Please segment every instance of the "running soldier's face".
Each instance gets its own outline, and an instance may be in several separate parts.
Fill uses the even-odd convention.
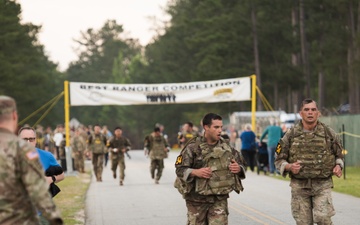
[[[114,132],[115,136],[117,137],[121,137],[122,133],[122,130],[120,129],[116,129]]]
[[[214,144],[220,139],[223,125],[222,120],[212,120],[212,122],[210,126],[204,126],[205,130],[205,136],[208,141],[209,144]]]
[[[94,126],[94,133],[99,134],[101,130],[101,127],[99,126]]]
[[[320,113],[318,110],[315,102],[312,102],[308,104],[305,104],[302,108],[300,112],[300,115],[303,121],[308,124],[312,124],[316,123],[320,114]]]

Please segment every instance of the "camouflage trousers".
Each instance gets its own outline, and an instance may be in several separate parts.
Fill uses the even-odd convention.
[[[162,172],[164,168],[164,160],[162,159],[151,159],[150,171],[152,179],[160,180],[161,176],[162,176]],[[156,177],[155,176],[155,170],[157,170]]]
[[[82,151],[76,151],[78,152],[74,152],[74,165],[76,170],[80,172],[84,172],[84,163],[85,159],[84,152]]]
[[[103,167],[104,154],[97,154],[93,153],[92,156],[92,162],[95,175],[96,175],[97,181],[102,181],[102,177]]]
[[[314,190],[314,188],[292,188],[291,192],[292,194],[291,203],[292,215],[295,220],[297,225],[307,225],[314,224],[323,225],[332,225],[331,217],[336,214],[333,206],[331,192],[331,188],[322,189]]]
[[[228,206],[227,199],[222,199],[224,200],[217,200],[216,199],[214,203],[208,203],[194,202],[186,200],[186,204],[188,212],[187,213],[187,225],[228,225]]]
[[[117,167],[119,166],[119,174],[120,180],[124,180],[125,176],[125,170],[126,168],[125,163],[125,159],[124,155],[114,154],[112,154],[111,159],[111,167],[112,171],[116,174]]]

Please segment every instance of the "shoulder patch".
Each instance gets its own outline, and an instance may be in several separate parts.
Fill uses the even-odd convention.
[[[182,164],[182,155],[179,155],[176,160],[175,165],[179,165]]]
[[[30,151],[26,153],[26,157],[30,160],[33,160],[38,158],[39,156],[37,151],[36,150],[34,151]]]
[[[281,143],[278,143],[276,149],[276,153],[279,154],[281,153],[282,149],[281,145],[279,144]]]

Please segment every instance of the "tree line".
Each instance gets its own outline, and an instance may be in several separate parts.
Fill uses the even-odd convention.
[[[206,0],[170,0],[165,10],[171,17],[170,21],[166,21],[156,28],[159,34],[146,46],[141,46],[137,40],[125,36],[123,26],[114,20],[107,20],[99,30],[91,28],[80,32],[80,37],[76,40],[78,60],[71,62],[66,72],[58,72],[56,64],[49,59],[37,37],[41,30],[41,26],[21,23],[21,6],[14,1],[2,0],[0,4],[0,65],[1,71],[0,93],[12,96],[17,100],[19,107],[20,119],[26,117],[62,91],[64,80],[100,83],[170,83],[214,80],[257,75],[257,85],[275,110],[281,109],[291,113],[303,98],[310,97],[316,99],[323,114],[328,115],[339,114],[337,108],[343,104],[350,104],[349,114],[358,114],[360,110],[360,92],[359,83],[360,48],[359,43],[360,25],[359,0],[321,0],[317,1],[305,0],[288,1],[284,0]],[[224,103],[167,105],[117,106],[80,106],[71,108],[71,117],[75,117],[84,124],[96,124],[106,125],[110,128],[116,124],[123,127],[124,133],[131,138],[133,143],[141,143],[144,136],[151,131],[156,123],[165,125],[165,131],[173,141],[180,125],[187,121],[191,121],[197,125],[205,113],[212,111],[223,115],[225,122],[229,114],[235,111],[250,111],[250,102],[229,102]],[[64,122],[63,101],[59,102],[41,122],[45,125],[53,125]],[[41,112],[28,121],[30,125],[36,123],[41,116]],[[257,110],[264,110],[262,103],[258,99]]]

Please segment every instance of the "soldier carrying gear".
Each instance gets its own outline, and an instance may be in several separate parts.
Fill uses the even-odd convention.
[[[144,148],[146,152],[144,153],[149,155],[151,161],[150,170],[151,175],[152,179],[155,179],[155,184],[159,184],[159,181],[162,175],[162,172],[164,168],[164,158],[167,158],[167,155],[170,149],[169,145],[166,139],[161,134],[160,128],[156,126],[153,133],[149,135],[145,138],[145,144]],[[155,171],[157,171],[156,176],[155,175]]]
[[[125,161],[124,154],[125,154],[131,149],[131,145],[130,141],[126,138],[122,136],[122,131],[121,127],[116,127],[114,130],[114,135],[111,139],[108,144],[108,146],[111,152],[111,168],[113,172],[113,177],[115,180],[117,176],[116,172],[118,165],[119,167],[120,184],[122,187],[125,176]]]
[[[222,117],[213,113],[205,115],[202,122],[205,132],[203,137],[197,137],[190,140],[182,150],[175,163],[177,177],[174,184],[185,200],[188,211],[188,219],[187,224],[191,225],[202,224],[228,224],[228,205],[227,200],[230,192],[234,190],[238,193],[244,190],[240,180],[245,178],[244,160],[239,152],[232,148],[228,142],[221,137],[222,127]]]
[[[180,132],[179,131],[178,138],[179,145],[182,149],[188,141],[193,138],[197,136],[198,136],[196,131],[193,130],[193,123],[191,122],[187,122],[183,125],[182,130],[182,132]]]
[[[106,144],[107,142],[106,137],[101,133],[101,129],[100,125],[96,124],[95,126],[94,124],[94,133],[90,135],[87,141],[89,148],[92,153],[92,162],[95,175],[98,182],[102,182],[102,176],[104,160],[104,155],[107,150]]]
[[[331,217],[336,214],[332,203],[331,192],[333,185],[332,175],[339,177],[342,175],[342,169],[344,165],[341,142],[339,136],[330,128],[324,124],[318,121],[319,113],[315,100],[309,99],[305,99],[300,108],[300,115],[302,120],[287,132],[279,142],[276,151],[277,156],[275,162],[276,167],[285,178],[288,173],[291,179],[290,183],[292,196],[291,200],[292,214],[297,224],[332,224]]]

